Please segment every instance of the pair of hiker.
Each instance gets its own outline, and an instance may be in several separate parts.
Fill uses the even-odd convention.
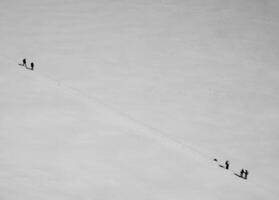
[[[248,174],[248,170],[244,169],[246,170],[242,169],[240,172],[240,177],[246,179],[247,179]],[[244,175],[244,176],[243,177],[243,175]]]
[[[28,69],[26,60],[24,57],[22,66],[23,66],[27,67],[25,68]],[[34,63],[32,62],[31,61],[30,66],[32,68],[30,68],[33,72],[34,68]]]
[[[248,175],[248,170],[244,169],[246,170],[242,169],[240,172],[240,177],[246,179],[247,179]],[[229,167],[229,162],[228,159],[225,163],[225,169],[227,169],[228,171]]]

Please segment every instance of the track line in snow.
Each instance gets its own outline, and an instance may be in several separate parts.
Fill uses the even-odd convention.
[[[196,161],[203,162],[208,164],[213,160],[213,155],[202,151],[198,149],[192,145],[179,142],[169,136],[169,134],[161,130],[148,125],[141,121],[134,118],[128,114],[104,102],[97,97],[84,92],[80,89],[71,86],[63,83],[63,81],[54,78],[50,75],[46,73],[41,72],[37,72],[35,67],[35,73],[39,76],[53,83],[59,87],[65,90],[71,91],[72,94],[76,93],[80,97],[86,98],[89,102],[92,101],[97,104],[101,105],[109,111],[123,118],[128,120],[141,129],[140,134],[150,138],[164,145],[172,148],[184,154],[190,154]],[[255,181],[251,182],[246,180],[247,184],[251,184],[260,189],[273,194],[275,196],[276,192],[269,188]],[[6,56],[0,55],[1,60],[12,65],[15,65],[15,62],[10,59]],[[231,169],[227,170],[234,175],[235,171]]]

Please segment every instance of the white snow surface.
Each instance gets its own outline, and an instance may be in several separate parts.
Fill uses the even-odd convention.
[[[278,199],[279,137],[279,57],[279,2],[275,0],[133,0],[0,0],[0,200],[67,199],[122,199],[218,199],[223,200],[232,199]],[[27,70],[17,64],[24,58],[35,63],[35,71]],[[248,180],[241,179],[235,175],[242,167],[249,170]],[[226,159],[231,163],[230,171],[219,167]],[[213,158],[218,158],[219,162],[212,162]]]

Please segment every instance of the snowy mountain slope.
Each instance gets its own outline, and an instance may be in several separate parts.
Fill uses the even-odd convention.
[[[279,183],[279,178],[276,172],[279,165],[278,156],[278,86],[278,18],[278,2],[272,0],[262,1],[258,0],[238,1],[227,0],[197,1],[162,0],[146,1],[142,0],[126,1],[97,1],[48,0],[44,1],[32,0],[12,1],[2,0],[0,8],[0,59],[4,62],[1,66],[1,74],[15,80],[16,64],[21,58],[26,57],[29,63],[34,60],[37,75],[46,75],[53,80],[58,80],[43,98],[37,97],[37,103],[31,104],[34,91],[28,92],[24,98],[20,95],[14,97],[10,104],[4,99],[1,107],[14,115],[6,125],[6,129],[13,128],[13,118],[19,119],[20,115],[10,110],[9,106],[19,108],[31,124],[29,109],[25,111],[20,106],[16,106],[18,101],[30,102],[29,107],[35,106],[33,113],[39,114],[37,108],[44,107],[49,110],[43,119],[58,127],[60,123],[67,125],[68,121],[59,121],[56,116],[68,116],[67,120],[75,122],[75,113],[69,113],[72,107],[81,111],[88,110],[80,105],[81,97],[76,104],[64,105],[65,97],[58,92],[55,84],[71,86],[76,92],[70,90],[71,96],[77,96],[98,97],[99,103],[107,105],[118,113],[117,117],[113,114],[109,123],[119,125],[119,118],[129,117],[133,119],[132,125],[123,119],[123,123],[139,135],[151,138],[180,152],[194,158],[200,162],[204,157],[206,161],[216,156],[222,160],[229,159],[235,171],[243,167],[250,170],[249,181],[267,190],[275,193]],[[13,86],[14,81],[4,83],[14,88],[8,97],[26,89],[22,84]],[[48,96],[61,96],[58,105],[62,107],[62,114],[49,108],[57,104],[56,99]],[[107,120],[109,114],[101,109],[97,116]],[[9,87],[1,87],[2,91],[9,92]],[[38,87],[34,94],[42,95]],[[251,195],[260,196],[255,193],[252,186]],[[146,134],[146,129],[157,134]],[[52,117],[57,120],[57,124],[51,120]],[[10,75],[5,74],[12,68]],[[38,127],[43,125],[37,121]],[[19,80],[24,78],[19,74]]]
[[[232,171],[226,171],[203,158],[197,153],[186,148],[182,151],[166,139],[164,143],[156,137],[152,137],[155,133],[112,111],[100,103],[79,95],[69,88],[42,76],[36,72],[27,71],[19,66],[5,65],[11,70],[3,70],[3,61],[1,67],[1,101],[0,129],[1,135],[0,168],[0,199],[132,199],[189,199],[274,199],[273,194],[249,181],[245,181],[233,175]]]

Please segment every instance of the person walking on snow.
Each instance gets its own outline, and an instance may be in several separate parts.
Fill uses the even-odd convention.
[[[26,58],[24,58],[23,61],[22,67],[23,66],[27,67],[26,60]]]
[[[240,172],[240,177],[243,178],[243,175],[245,171],[244,170],[243,168]]]
[[[31,65],[31,69],[33,72],[34,68],[34,63],[32,61],[30,65]]]
[[[228,171],[229,167],[229,162],[228,159],[225,163],[225,169],[227,169]]]
[[[244,179],[247,179],[248,174],[248,170],[245,170],[244,173]]]

